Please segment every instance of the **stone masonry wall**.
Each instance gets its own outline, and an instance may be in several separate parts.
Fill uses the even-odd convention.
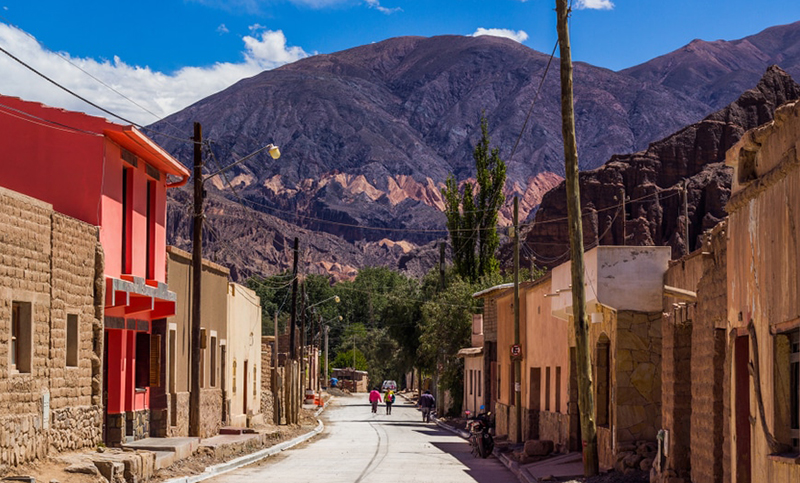
[[[697,287],[698,302],[692,337],[692,365],[698,369],[692,375],[691,473],[693,481],[715,483],[724,482],[723,448],[730,441],[724,434],[726,418],[723,404],[725,387],[729,385],[724,373],[727,345],[726,339],[727,295],[727,248],[725,224],[721,224],[704,237],[704,250],[711,255],[703,256],[703,275]]]
[[[222,425],[221,417],[222,411],[222,393],[221,389],[210,388],[201,390],[200,415],[200,437],[205,438],[217,435]]]
[[[95,353],[94,327],[97,322],[94,292],[97,237],[96,228],[52,211],[52,206],[0,187],[0,407],[5,408],[0,418],[0,464],[19,464],[46,456],[48,452],[94,446],[100,439],[101,423],[99,406],[93,405],[92,378]],[[30,372],[19,372],[11,368],[11,316],[13,301],[30,304],[30,342],[19,353],[30,353]],[[68,314],[76,316],[78,321],[77,366],[66,366],[66,327]]]
[[[180,392],[173,394],[169,394],[170,401],[169,406],[169,411],[170,423],[168,426],[167,437],[186,437],[189,433],[189,408],[190,392]]]
[[[569,452],[569,432],[570,418],[568,414],[546,411],[541,411],[539,415],[539,439],[553,441],[555,446],[556,451],[563,453]]]
[[[612,341],[614,375],[613,376],[612,414],[615,437],[615,448],[621,443],[640,440],[655,441],[658,430],[661,426],[661,356],[662,350],[661,313],[644,313],[621,311],[617,313],[616,341]]]
[[[274,407],[274,400],[272,384],[272,374],[273,370],[272,363],[272,357],[273,337],[262,337],[261,348],[261,382],[262,386],[261,391],[261,412],[265,423],[270,423],[273,421]]]

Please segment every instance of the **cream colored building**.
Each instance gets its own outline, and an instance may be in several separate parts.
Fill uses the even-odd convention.
[[[229,425],[236,427],[249,427],[263,423],[263,416],[261,412],[261,317],[260,299],[254,291],[235,283],[228,283],[228,324],[227,357],[229,362],[226,366],[226,402],[228,406]]]

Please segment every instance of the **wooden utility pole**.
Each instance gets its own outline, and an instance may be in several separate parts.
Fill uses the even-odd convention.
[[[446,246],[445,242],[440,242],[440,260],[439,264],[440,280],[440,290],[444,291],[445,287],[445,254]]]
[[[325,362],[324,385],[327,389],[329,382],[329,326],[326,325],[324,328],[324,340]]]
[[[583,453],[584,473],[586,477],[597,475],[599,470],[596,427],[594,419],[594,400],[592,390],[591,356],[589,351],[588,326],[585,304],[583,237],[579,182],[578,161],[573,102],[572,67],[568,23],[568,0],[556,0],[557,24],[561,61],[561,86],[562,132],[564,143],[566,185],[571,258],[573,321],[576,343],[580,421],[583,444]]]
[[[514,201],[513,213],[514,233],[514,249],[513,253],[514,271],[513,279],[514,285],[514,345],[518,350],[520,347],[520,325],[519,292],[519,271],[520,267],[519,254],[519,230],[518,207],[518,197],[515,196]],[[522,442],[522,418],[521,395],[521,351],[514,356],[514,397],[516,424],[515,442]]]
[[[305,362],[306,350],[306,299],[305,284],[303,283],[301,287],[301,300],[300,307],[301,311],[300,316],[301,321],[300,344],[300,353],[301,389],[305,386],[306,366]]]
[[[621,198],[621,203],[622,213],[621,211],[622,219],[622,245],[625,246],[626,244],[627,235],[626,230],[627,232],[626,225],[626,195],[623,187],[620,192]]]
[[[281,391],[281,386],[279,366],[279,335],[278,312],[277,309],[274,314],[274,330],[273,359],[272,385],[273,397],[273,420],[276,425],[281,425],[281,399],[280,395]]]
[[[193,218],[192,276],[192,306],[191,329],[191,348],[190,352],[191,364],[190,377],[191,381],[189,407],[189,436],[200,437],[200,393],[201,383],[200,378],[202,361],[200,356],[201,314],[202,242],[203,212],[203,202],[204,194],[202,172],[202,128],[200,123],[194,122],[193,151],[194,203]]]
[[[299,238],[295,237],[294,242],[293,257],[293,274],[292,295],[291,312],[290,325],[289,352],[290,360],[296,360],[296,315],[298,283],[298,265],[299,243]]]
[[[689,236],[689,227],[688,204],[688,180],[684,179],[683,184],[683,205],[684,227],[685,253],[683,254],[688,255],[691,251]]]

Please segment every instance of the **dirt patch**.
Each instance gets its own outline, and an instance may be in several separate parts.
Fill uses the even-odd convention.
[[[649,483],[649,472],[641,471],[636,470],[625,474],[619,472],[613,471],[586,479],[586,478],[575,479],[565,483]]]
[[[35,478],[38,483],[42,482],[47,483],[55,480],[59,483],[107,483],[103,476],[78,473],[68,473],[64,469],[77,461],[80,461],[86,452],[76,452],[74,453],[62,453],[54,457],[21,465],[15,467],[0,465],[0,477],[23,476],[30,476]]]
[[[243,450],[233,453],[225,458],[218,458],[211,449],[202,447],[189,458],[180,461],[166,468],[159,469],[155,473],[153,481],[162,481],[178,477],[196,475],[204,472],[206,467],[221,463],[252,453],[254,450]],[[272,426],[274,437],[269,439],[261,448],[257,448],[256,451],[265,448],[290,440],[307,433],[315,428],[318,423],[313,411],[304,409],[300,413],[299,425],[283,426]]]

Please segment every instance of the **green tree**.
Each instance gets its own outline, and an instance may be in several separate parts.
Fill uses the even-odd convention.
[[[337,353],[337,356],[333,359],[331,367],[342,368],[353,367],[353,361],[355,360],[355,370],[368,371],[368,363],[363,353],[357,349],[350,349],[350,350]],[[353,355],[355,350],[355,359]]]
[[[453,250],[453,258],[456,271],[460,276],[474,282],[482,277],[499,271],[499,263],[494,255],[499,245],[499,238],[496,228],[499,210],[505,201],[503,190],[506,178],[506,164],[499,158],[499,148],[490,148],[487,117],[481,114],[481,137],[473,152],[476,169],[476,186],[469,182],[463,183],[463,192],[452,175],[448,178],[442,191],[445,204],[445,212]]]

